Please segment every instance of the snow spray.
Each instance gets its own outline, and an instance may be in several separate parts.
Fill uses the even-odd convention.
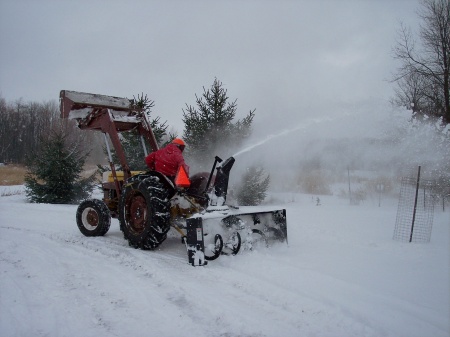
[[[233,155],[233,157],[235,157],[239,155],[247,152],[261,145],[262,145],[275,138],[280,138],[278,137],[284,136],[293,132],[301,130],[306,128],[314,124],[331,121],[336,118],[327,117],[323,117],[325,118],[321,118],[311,119],[291,129],[286,129],[277,134],[272,134],[268,136],[264,139],[253,144],[247,147]]]

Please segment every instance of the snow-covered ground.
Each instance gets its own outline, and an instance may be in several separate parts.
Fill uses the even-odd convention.
[[[320,197],[321,205],[310,195],[290,194],[277,199],[287,209],[289,246],[283,244],[264,251],[245,252],[235,257],[224,256],[204,267],[193,267],[188,264],[185,248],[174,234],[156,252],[131,249],[123,238],[117,221],[113,220],[110,231],[103,237],[87,238],[80,233],[75,222],[76,205],[28,204],[19,187],[0,187],[0,322],[0,335],[5,337],[22,336],[228,336],[349,336],[435,337],[450,336],[450,212],[436,207],[431,242],[427,244],[403,243],[392,240],[398,201],[394,199],[383,199],[379,208],[378,201],[368,201],[356,206],[336,197]]]

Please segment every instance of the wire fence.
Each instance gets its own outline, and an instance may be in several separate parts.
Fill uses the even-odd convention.
[[[420,169],[418,178],[402,178],[399,202],[397,212],[396,221],[393,239],[398,241],[411,242],[416,242],[425,243],[430,241],[434,215],[434,205],[436,201],[433,191],[436,182],[429,180],[420,180]]]

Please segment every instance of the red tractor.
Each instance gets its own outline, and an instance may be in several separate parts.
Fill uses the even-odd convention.
[[[121,231],[131,247],[145,249],[154,249],[164,242],[171,227],[180,234],[187,249],[189,262],[193,265],[205,265],[207,260],[213,260],[224,254],[236,254],[242,249],[251,249],[257,244],[269,245],[271,241],[287,241],[286,209],[276,210],[264,210],[259,207],[233,207],[226,205],[226,200],[230,171],[235,161],[233,156],[224,161],[216,156],[211,171],[194,174],[190,178],[179,176],[173,182],[161,173],[154,171],[131,171],[127,162],[120,134],[124,132],[134,131],[140,138],[145,153],[158,150],[158,146],[150,124],[143,109],[137,107],[133,100],[117,97],[63,90],[60,93],[61,118],[76,119],[79,128],[83,130],[97,130],[104,134],[111,170],[103,175],[103,199],[89,199],[82,202],[77,209],[76,219],[79,230],[86,236],[103,236],[108,232],[112,217],[119,219]],[[110,148],[110,142],[114,147],[121,169],[116,171]]]

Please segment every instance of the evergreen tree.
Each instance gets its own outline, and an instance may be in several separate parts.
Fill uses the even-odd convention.
[[[222,151],[228,154],[239,146],[251,133],[251,125],[254,115],[254,110],[249,112],[246,117],[234,123],[237,107],[236,100],[232,102],[228,102],[227,90],[223,88],[222,83],[216,79],[209,90],[204,89],[204,94],[199,98],[196,94],[196,100],[197,108],[186,104],[186,110],[183,109],[183,120],[185,128],[183,137],[187,144],[186,153],[192,164],[203,170],[208,168],[217,152]]]
[[[260,204],[264,200],[266,196],[266,192],[269,186],[270,181],[270,177],[268,174],[264,179],[264,168],[250,167],[244,175],[243,175],[239,190],[238,189],[236,197],[239,205],[246,206],[254,206]]]
[[[137,100],[134,96],[131,101],[131,105],[138,109],[142,109],[141,110],[146,116],[147,120],[150,121],[150,125],[152,129],[154,135],[158,144],[160,144],[163,139],[167,134],[167,122],[161,123],[159,116],[151,120],[151,112],[154,105],[154,101],[150,100],[147,96],[142,93],[141,96],[137,95]]]
[[[26,194],[30,202],[59,204],[68,203],[75,203],[88,197],[94,188],[95,182],[94,175],[87,178],[81,178],[81,173],[88,153],[81,153],[76,144],[69,148],[66,144],[66,137],[62,131],[57,131],[52,133],[47,139],[41,139],[40,149],[28,158],[28,171],[25,177]]]

